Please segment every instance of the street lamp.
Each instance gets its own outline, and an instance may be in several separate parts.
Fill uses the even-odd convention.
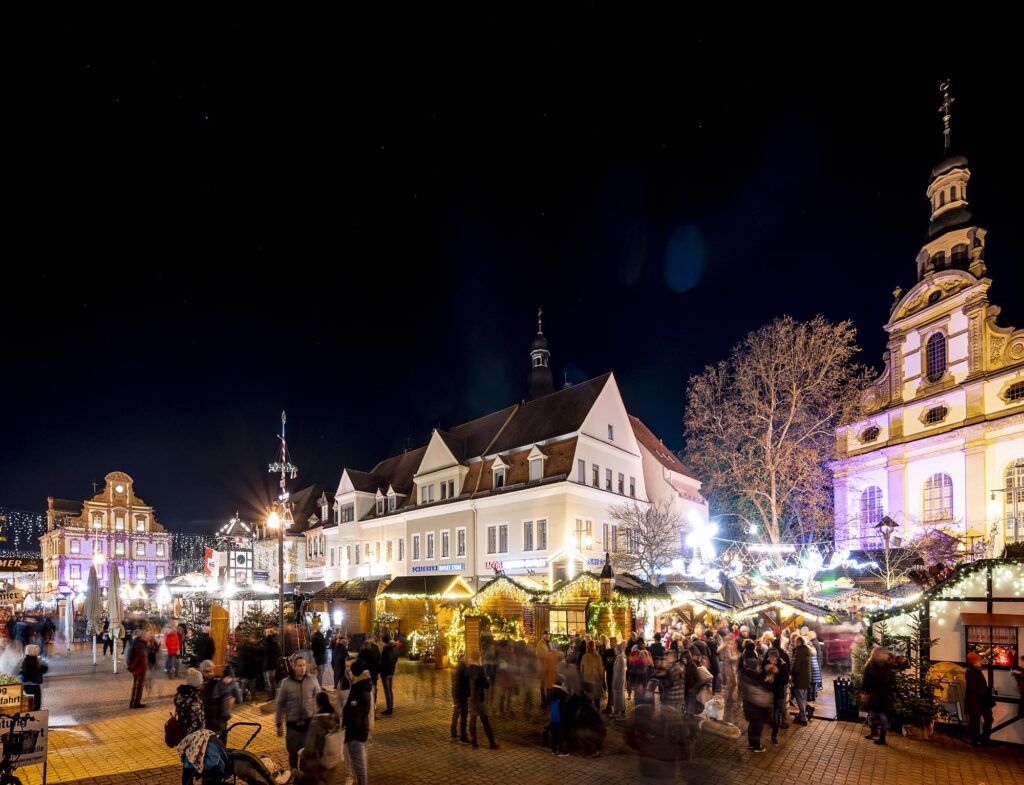
[[[269,530],[276,532],[278,541],[278,575],[279,627],[280,651],[284,655],[284,600],[283,596],[284,578],[284,534],[289,522],[287,512],[283,521],[276,509],[269,514],[267,526]],[[282,506],[286,503],[287,499],[283,499]]]

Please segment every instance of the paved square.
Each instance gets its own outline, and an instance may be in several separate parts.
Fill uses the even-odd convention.
[[[542,715],[534,695],[535,685],[524,685],[514,705],[515,719],[499,717],[495,703],[492,715],[500,750],[474,749],[449,742],[449,671],[403,660],[396,678],[396,711],[392,717],[379,717],[368,753],[372,784],[489,782],[543,784],[629,785],[642,783],[635,754],[622,740],[622,725],[612,724],[600,759],[583,759],[579,754],[557,759],[541,746]],[[702,735],[691,760],[678,764],[677,780],[713,785],[724,783],[788,785],[1024,785],[1024,751],[1000,747],[979,751],[954,738],[939,736],[928,742],[891,737],[891,747],[879,748],[863,739],[860,725],[816,720],[807,727],[792,726],[780,736],[781,745],[756,756],[745,751],[745,739],[731,741]],[[119,785],[130,783],[179,784],[181,768],[175,753],[163,744],[163,724],[172,708],[172,696],[177,684],[158,672],[144,710],[127,709],[131,678],[121,667],[114,677],[109,656],[94,670],[88,653],[75,653],[71,658],[53,657],[44,688],[44,704],[52,713],[47,782]],[[235,720],[263,722],[265,726],[250,749],[285,764],[283,744],[273,733],[272,719],[258,703],[237,707]],[[17,770],[25,785],[41,783],[41,765]],[[523,706],[527,693],[533,701],[532,707]]]

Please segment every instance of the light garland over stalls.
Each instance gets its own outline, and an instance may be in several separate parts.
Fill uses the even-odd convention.
[[[582,594],[600,594],[600,580],[591,573],[582,573],[558,590],[547,595],[545,599],[551,605],[562,605],[566,599]]]
[[[815,614],[809,611],[798,608],[782,600],[776,600],[758,604],[737,610],[731,617],[735,620],[755,616],[759,613],[771,610],[785,611],[792,615],[799,616],[807,620],[815,622],[826,622],[834,620],[834,616],[828,613],[822,614]]]
[[[477,608],[493,594],[509,598],[524,606],[537,601],[537,595],[532,593],[509,577],[501,574],[483,587],[472,599],[472,604]]]

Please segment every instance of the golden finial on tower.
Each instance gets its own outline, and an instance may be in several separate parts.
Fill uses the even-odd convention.
[[[950,79],[947,78],[940,86],[940,90],[943,94],[943,101],[938,110],[943,116],[944,130],[944,146],[945,154],[949,155],[951,148],[951,108],[956,99],[949,95]]]

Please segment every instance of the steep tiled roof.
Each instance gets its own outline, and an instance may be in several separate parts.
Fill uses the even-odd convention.
[[[629,419],[637,439],[662,465],[670,470],[694,479],[698,479],[681,462],[671,449],[666,446],[661,440],[657,438],[643,422],[633,415],[629,415]]]

